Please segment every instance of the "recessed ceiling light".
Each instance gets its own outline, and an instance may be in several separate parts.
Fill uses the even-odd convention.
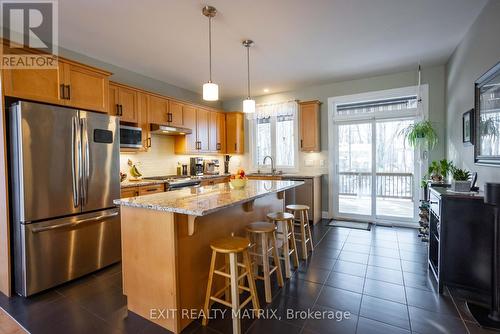
[[[268,93],[269,91],[269,89],[267,88],[265,88],[263,89],[264,93]]]

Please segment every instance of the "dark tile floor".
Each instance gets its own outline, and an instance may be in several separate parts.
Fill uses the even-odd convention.
[[[459,290],[453,292],[453,299],[448,292],[443,295],[437,295],[434,281],[427,275],[426,258],[426,245],[420,242],[414,229],[375,227],[370,231],[327,227],[326,221],[314,227],[313,231],[316,249],[307,262],[302,261],[300,266],[281,290],[274,281],[272,304],[264,305],[263,285],[258,282],[261,306],[274,311],[279,319],[242,320],[242,330],[247,333],[371,333],[423,333],[488,333],[477,326],[466,310],[464,299]],[[116,265],[99,272],[28,299],[18,297],[6,298],[0,294],[0,305],[31,333],[118,333],[167,333],[163,329],[137,315],[126,312],[126,297],[121,294],[121,265]],[[231,319],[210,320],[208,327],[201,326],[199,321],[194,322],[182,333],[231,333]],[[336,315],[334,319],[311,319],[303,316],[309,310],[325,312],[320,314]],[[292,313],[302,316],[291,318]],[[348,319],[343,312],[350,312]]]

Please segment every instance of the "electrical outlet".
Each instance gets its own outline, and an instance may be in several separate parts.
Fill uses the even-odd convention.
[[[323,159],[321,159],[320,162],[320,166],[323,167],[326,165],[326,161]]]
[[[314,160],[308,159],[307,158],[304,162],[304,165],[307,167],[312,167],[314,164]]]

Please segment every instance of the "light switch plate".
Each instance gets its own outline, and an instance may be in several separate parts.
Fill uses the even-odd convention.
[[[307,167],[312,167],[314,164],[314,160],[308,159],[307,158],[304,162],[304,165]]]
[[[326,160],[322,159],[320,161],[320,166],[323,167],[325,166],[325,161]]]

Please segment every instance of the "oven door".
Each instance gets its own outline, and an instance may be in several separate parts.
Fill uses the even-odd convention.
[[[125,126],[121,125],[123,126],[120,126],[120,147],[123,148],[142,148],[142,129],[138,127]]]

